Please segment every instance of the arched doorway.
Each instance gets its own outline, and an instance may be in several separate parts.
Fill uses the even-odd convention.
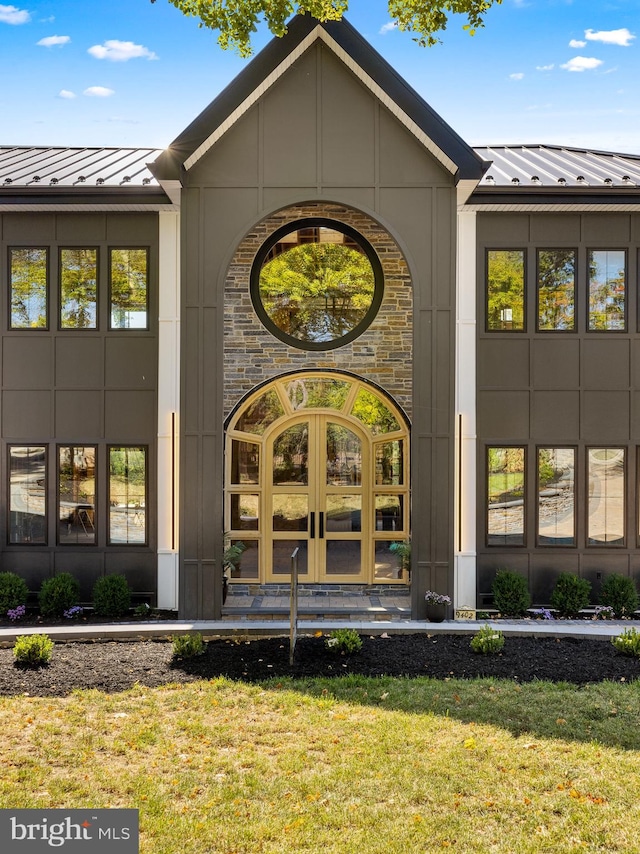
[[[291,552],[298,546],[300,581],[311,583],[366,584],[379,583],[406,584],[398,558],[388,549],[391,543],[409,538],[409,430],[401,410],[378,388],[343,373],[314,371],[285,375],[254,392],[240,404],[229,420],[226,438],[226,467],[225,528],[231,542],[241,541],[247,546],[232,579],[265,583],[289,580]]]

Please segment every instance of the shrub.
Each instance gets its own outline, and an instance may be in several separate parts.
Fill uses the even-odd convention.
[[[329,636],[325,641],[325,647],[338,654],[351,654],[360,651],[363,645],[362,639],[356,631],[352,629],[338,629],[331,632]]]
[[[28,597],[29,591],[25,581],[19,576],[12,572],[0,572],[0,616],[5,616],[10,609],[14,609],[26,603]]]
[[[601,596],[601,601],[604,606],[612,607],[615,617],[620,618],[625,616],[629,617],[633,615],[638,606],[638,595],[635,582],[629,577],[618,574],[610,574],[602,585]]]
[[[492,591],[496,608],[503,616],[512,617],[519,617],[524,616],[531,603],[531,599],[528,589],[527,580],[520,574],[506,570],[498,570],[492,586]]]
[[[172,641],[173,647],[173,657],[180,658],[186,659],[201,655],[205,652],[206,646],[201,633],[197,632],[196,633],[183,635],[174,637]]]
[[[612,638],[612,642],[617,651],[626,655],[640,657],[640,633],[634,628],[623,630],[622,635]]]
[[[33,635],[21,636],[16,639],[13,649],[14,655],[17,663],[27,666],[35,667],[44,665],[49,662],[54,645],[50,638],[44,634],[31,634]]]
[[[551,604],[561,617],[574,617],[578,615],[579,611],[589,604],[591,585],[589,581],[570,573],[561,573],[558,578],[551,596]]]
[[[505,642],[504,636],[502,632],[485,624],[472,639],[470,645],[472,650],[477,653],[488,654],[494,654],[499,652],[503,649]]]
[[[131,595],[129,586],[125,577],[121,575],[108,575],[98,579],[94,586],[92,595],[95,613],[99,616],[118,618],[124,616],[129,610],[131,603]]]
[[[39,594],[40,613],[46,617],[62,617],[65,611],[76,605],[79,597],[79,582],[68,573],[62,573],[44,581]]]

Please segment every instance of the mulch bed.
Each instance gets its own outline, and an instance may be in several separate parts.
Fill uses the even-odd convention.
[[[250,640],[218,639],[208,642],[205,654],[189,660],[172,660],[172,643],[165,641],[141,641],[75,642],[56,645],[49,665],[36,669],[26,669],[15,665],[12,648],[0,649],[0,695],[63,696],[78,688],[92,688],[111,693],[125,690],[136,684],[153,687],[171,683],[183,683],[222,676],[252,682],[278,677],[334,677],[348,674],[451,678],[493,677],[519,681],[544,680],[582,684],[607,680],[628,682],[640,678],[640,659],[620,655],[610,642],[599,640],[542,637],[507,637],[503,652],[498,655],[480,655],[470,650],[470,635],[403,634],[399,635],[363,637],[363,650],[351,656],[341,656],[326,648],[322,637],[299,637],[296,647],[294,665],[289,667],[289,638],[275,638]]]

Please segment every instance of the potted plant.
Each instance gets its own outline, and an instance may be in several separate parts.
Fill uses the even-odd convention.
[[[227,598],[229,578],[232,572],[237,569],[240,562],[241,556],[247,546],[241,541],[231,542],[225,533],[225,549],[223,555],[223,606]]]
[[[448,595],[439,593],[432,591],[427,591],[425,595],[427,614],[427,619],[432,622],[442,622],[446,617],[448,608],[451,604],[451,599]]]
[[[406,577],[410,578],[411,562],[411,544],[410,540],[391,542],[388,549],[397,556],[400,562],[400,577],[406,573]]]

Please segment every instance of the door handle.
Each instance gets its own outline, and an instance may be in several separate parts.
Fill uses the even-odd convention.
[[[321,539],[324,538],[324,512],[319,512],[319,536]]]
[[[310,539],[314,539],[315,537],[315,512],[312,512],[308,515],[310,515]]]

